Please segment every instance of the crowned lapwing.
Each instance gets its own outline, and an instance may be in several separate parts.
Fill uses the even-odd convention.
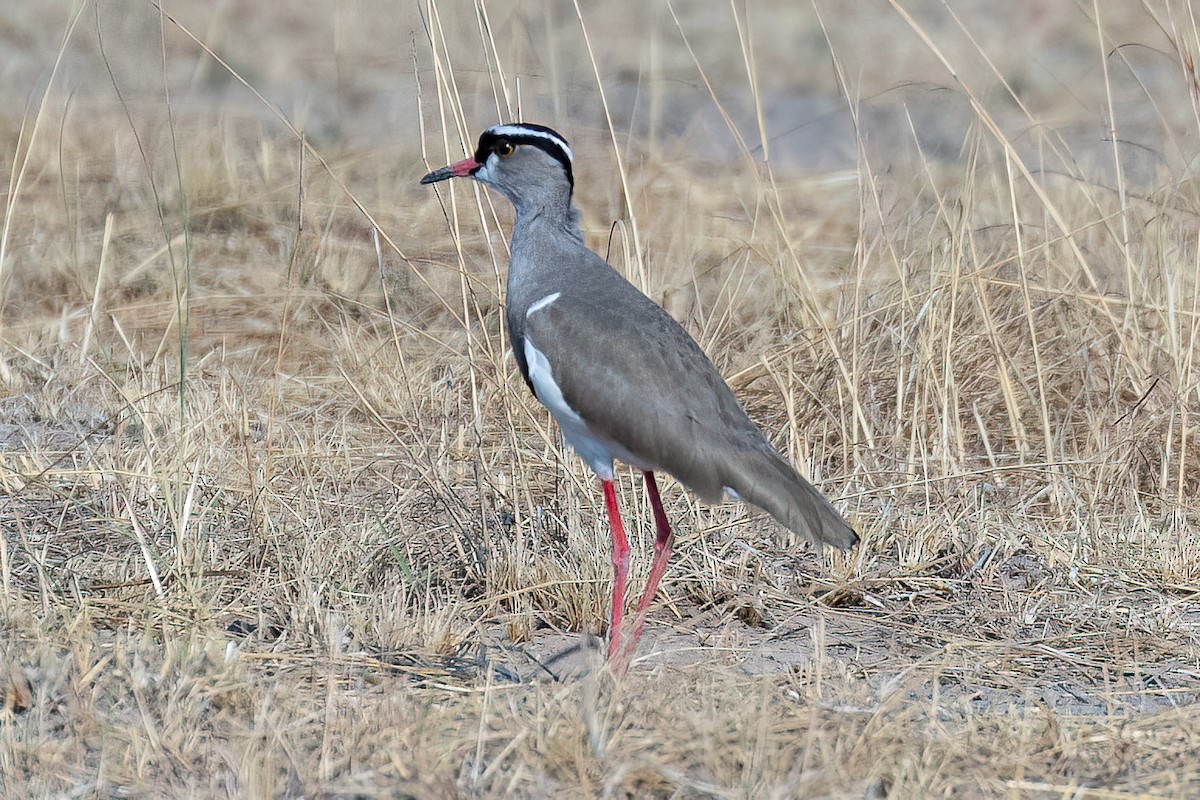
[[[482,132],[474,156],[426,174],[420,182],[427,185],[453,177],[470,177],[504,194],[516,207],[505,312],[514,354],[526,383],[555,419],[565,439],[600,479],[612,533],[614,574],[608,653],[620,670],[637,645],[645,615],[668,564],[674,538],[661,501],[654,473],[664,470],[708,502],[730,496],[762,508],[788,528],[816,542],[848,551],[859,537],[827,499],[793,469],[750,420],[717,370],[690,335],[670,316],[585,245],[573,202],[573,154],[565,138],[542,125],[518,123],[493,126]],[[630,555],[614,484],[614,459],[642,469],[657,531],[651,570],[626,642],[621,643]]]

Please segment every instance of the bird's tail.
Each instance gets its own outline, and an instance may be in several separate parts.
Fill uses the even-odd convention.
[[[830,545],[845,552],[859,542],[859,536],[835,508],[818,490],[772,449],[765,447],[753,453],[736,476],[731,476],[732,488],[739,498],[768,512],[785,527],[807,538],[816,544]]]

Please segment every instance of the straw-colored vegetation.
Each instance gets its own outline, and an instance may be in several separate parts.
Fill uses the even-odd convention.
[[[0,791],[4,797],[1194,797],[1200,795],[1198,435],[1198,86],[1193,64],[1200,37],[1189,3],[925,2],[479,3],[190,2],[71,2],[15,4],[0,22],[0,160],[6,171],[0,253]],[[520,381],[500,324],[508,206],[464,181],[433,192],[415,179],[461,155],[485,125],[514,118],[550,123],[572,139],[588,240],[693,332],[773,439],[848,511],[864,540],[852,555],[813,554],[751,509],[700,506],[668,480],[663,487],[681,539],[637,661],[619,683],[596,661],[611,568],[598,488]],[[642,573],[652,528],[636,474],[621,477]]]

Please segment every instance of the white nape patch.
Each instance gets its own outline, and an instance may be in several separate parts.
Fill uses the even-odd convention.
[[[740,495],[733,489],[727,486],[722,488],[726,496],[735,501],[744,502]]]
[[[532,304],[527,311],[525,315],[527,319],[534,313],[552,304],[561,296],[561,292],[555,292],[540,299]]]
[[[554,379],[550,363],[543,353],[536,349],[527,335],[524,339],[524,350],[530,381],[534,387],[537,397],[550,411],[567,442],[601,480],[612,480],[614,475],[613,466],[614,450],[592,433],[587,424],[566,401],[559,386]]]
[[[554,143],[563,150],[569,161],[573,162],[573,152],[564,140],[546,132],[528,128],[519,124],[500,125],[489,127],[488,132],[498,136],[521,136],[541,138]]]

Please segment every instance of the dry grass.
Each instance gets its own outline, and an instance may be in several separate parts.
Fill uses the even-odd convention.
[[[1199,330],[1197,25],[1186,3],[1017,4],[1002,19],[985,3],[652,4],[612,14],[595,5],[423,2],[418,7],[176,2],[128,3],[31,4],[0,24],[0,162],[9,166],[0,247],[0,676],[0,794],[7,796],[462,797],[1193,797],[1200,793],[1195,703],[1200,684],[1196,337]],[[521,383],[500,326],[507,208],[466,183],[433,195],[415,179],[459,154],[485,124],[518,116],[555,125],[573,140],[588,240],[688,326],[781,447],[849,510],[865,541],[851,556],[818,555],[776,540],[763,516],[736,506],[706,507],[665,486],[681,542],[632,674],[618,685],[596,663],[589,635],[602,633],[610,565],[597,488]],[[635,475],[621,478],[643,571],[651,524]]]

